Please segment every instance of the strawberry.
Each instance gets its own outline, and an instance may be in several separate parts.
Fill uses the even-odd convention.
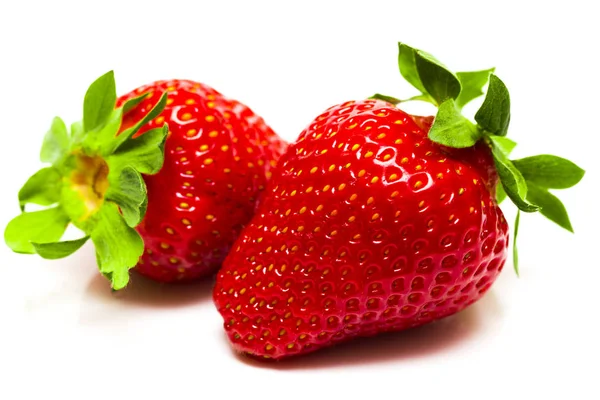
[[[563,227],[572,230],[564,206],[547,189],[572,187],[583,177],[583,171],[569,161],[553,156],[539,156],[510,161],[508,155],[515,143],[505,137],[510,116],[508,90],[492,70],[454,74],[427,53],[400,44],[400,71],[421,93],[416,99],[429,101],[439,107],[435,118],[408,115],[394,104],[400,102],[388,96],[375,95],[373,99],[350,101],[331,107],[313,121],[283,155],[263,201],[249,225],[242,232],[218,275],[213,297],[235,350],[262,358],[280,359],[307,353],[360,336],[368,336],[415,327],[452,315],[480,299],[488,291],[506,264],[509,244],[509,226],[497,202],[507,195],[523,212],[539,211]],[[489,86],[485,101],[475,117],[477,126],[460,114],[461,106],[478,96],[489,79]]]
[[[214,273],[220,266],[241,229],[252,217],[259,194],[264,189],[272,168],[283,150],[283,143],[259,116],[242,103],[228,98],[206,85],[186,80],[157,81],[137,89],[119,99],[119,105],[144,93],[149,93],[147,99],[124,116],[124,128],[144,118],[160,95],[166,92],[168,96],[164,110],[140,130],[139,135],[166,122],[171,132],[165,146],[165,164],[157,174],[145,177],[148,193],[148,207],[145,217],[136,229],[144,240],[145,251],[136,268],[138,272],[159,281],[176,281],[191,280]]]
[[[5,241],[12,250],[19,253],[34,254],[50,259],[67,257],[90,239],[94,242],[99,270],[110,280],[114,290],[124,288],[129,280],[129,269],[135,267],[142,274],[161,282],[192,280],[214,273],[241,229],[251,218],[257,201],[284,144],[266,124],[245,105],[227,98],[206,85],[186,80],[159,81],[139,88],[117,99],[113,71],[96,80],[86,92],[83,120],[71,126],[70,132],[60,118],[56,117],[42,145],[41,161],[51,165],[33,175],[18,193],[22,213],[10,221],[5,230]],[[80,239],[62,240],[66,227],[71,224],[83,232]],[[38,211],[24,210],[30,203],[47,207]]]

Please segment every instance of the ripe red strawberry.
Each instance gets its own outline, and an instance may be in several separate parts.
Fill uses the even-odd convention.
[[[529,176],[525,189],[538,187],[550,162],[542,158],[519,171],[513,166],[526,164],[521,160],[509,161],[506,155],[512,142],[502,137],[509,113],[491,119],[486,113],[502,111],[509,97],[499,95],[501,82],[492,75],[488,95],[477,117],[478,128],[459,114],[459,107],[469,100],[458,94],[478,89],[465,80],[461,81],[439,64],[409,47],[423,97],[440,106],[435,120],[410,116],[390,103],[378,100],[351,101],[332,107],[314,120],[282,157],[263,202],[252,221],[243,231],[219,273],[214,292],[214,301],[223,318],[226,331],[236,350],[261,357],[279,359],[308,352],[359,336],[366,336],[418,326],[458,312],[479,299],[488,290],[505,265],[508,246],[508,225],[494,197],[499,176],[508,196],[524,211],[535,211],[537,207],[512,180]],[[562,181],[563,187],[576,183],[584,173],[570,162],[574,175]],[[458,91],[440,92],[441,87],[452,88],[454,83],[457,78]],[[562,168],[568,161],[554,157],[551,161],[560,160]],[[481,71],[487,75],[479,87],[485,84],[491,72]]]
[[[227,98],[208,86],[187,80],[159,81],[139,88],[117,99],[113,74],[109,72],[91,85],[85,97],[83,122],[72,125],[70,134],[61,119],[56,118],[42,148],[41,160],[52,165],[33,175],[20,191],[19,198],[23,212],[9,223],[5,231],[5,241],[16,252],[38,254],[45,258],[65,257],[75,251],[91,238],[95,245],[99,270],[111,280],[114,290],[124,287],[129,279],[128,270],[136,265],[139,272],[156,280],[166,282],[192,280],[215,272],[242,228],[249,221],[284,144],[268,126],[245,105]],[[60,241],[70,222],[83,232],[83,238],[71,241]],[[40,211],[24,211],[26,205],[32,203],[50,207]]]
[[[191,280],[214,273],[218,269],[240,231],[253,215],[258,197],[264,189],[272,168],[282,152],[284,144],[265,122],[244,104],[226,97],[206,85],[186,80],[157,81],[137,89],[119,99],[118,106],[144,93],[150,93],[148,98],[124,117],[124,128],[144,118],[163,92],[167,92],[168,96],[164,110],[140,130],[140,134],[166,122],[170,133],[165,145],[165,160],[162,170],[155,175],[145,177],[148,193],[148,208],[144,219],[136,229],[143,239],[146,249],[135,270],[159,281]]]
[[[387,103],[377,100],[343,103],[330,109],[316,119],[282,159],[279,173],[273,179],[271,192],[238,243],[219,276],[215,296],[232,341],[242,350],[276,358],[321,347],[350,337],[415,326],[453,313],[477,300],[488,288],[503,267],[507,248],[507,225],[480,173],[469,163],[451,157],[426,137],[427,132],[419,128],[409,115]]]

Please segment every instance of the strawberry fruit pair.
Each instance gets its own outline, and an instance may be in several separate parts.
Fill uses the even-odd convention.
[[[520,212],[539,212],[568,231],[573,231],[565,207],[548,189],[565,189],[577,184],[585,172],[570,161],[549,154],[510,160],[515,142],[507,138],[510,116],[510,100],[507,88],[492,70],[454,73],[429,54],[400,43],[398,60],[400,73],[421,93],[410,99],[430,102],[439,108],[435,117],[411,116],[397,107],[401,100],[378,94],[367,100],[350,101],[331,107],[319,116],[288,146],[251,109],[203,84],[179,80],[154,82],[117,99],[112,71],[93,82],[85,96],[83,120],[69,128],[57,117],[42,145],[41,160],[51,165],[34,174],[18,193],[22,212],[5,227],[5,242],[15,251],[53,259],[68,256],[90,239],[94,244],[99,268],[117,290],[127,286],[130,268],[161,282],[187,281],[218,273],[213,296],[231,342],[238,351],[262,358],[280,359],[309,352],[353,338],[414,327],[454,314],[481,298],[505,266],[510,239],[508,224],[498,204],[507,197],[518,207],[512,240],[516,241]],[[482,95],[487,84],[487,94],[473,122],[460,113],[464,105]],[[81,239],[60,241],[69,223],[83,231]],[[516,242],[513,246],[513,266],[518,269]],[[35,212],[24,209],[30,204],[46,207]]]

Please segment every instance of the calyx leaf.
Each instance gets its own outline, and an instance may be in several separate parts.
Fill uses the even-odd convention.
[[[70,141],[66,126],[62,119],[56,116],[53,121],[50,129],[45,136],[40,153],[40,160],[45,163],[49,163],[53,164],[62,158],[66,154],[69,149]]]
[[[127,284],[129,280],[129,269],[135,266],[143,252],[144,248],[144,244],[142,239],[136,231],[126,223],[119,211],[116,204],[108,201],[105,206],[100,210],[98,217],[98,221],[95,228],[91,233],[91,237],[95,246],[98,265],[101,273],[111,280],[113,289],[118,290],[124,288]]]
[[[139,105],[142,101],[148,97],[148,93],[145,93],[139,96],[128,100],[124,103],[122,107],[123,111],[123,114],[127,114],[128,112],[132,110]]]
[[[520,211],[518,208],[516,215],[515,223],[514,224],[513,247],[513,265],[516,275],[519,276],[519,260],[518,253],[517,240],[519,228],[520,218]]]
[[[426,93],[426,90],[421,81],[416,65],[416,54],[417,50],[407,45],[402,43],[398,43],[399,50],[398,55],[398,64],[401,75],[414,87],[422,93]]]
[[[436,105],[439,105],[449,98],[456,99],[459,95],[461,91],[461,84],[457,76],[453,73],[432,55],[421,50],[413,48],[403,43],[399,43],[399,48],[398,63],[400,72],[404,78],[423,94],[417,97],[422,100],[428,101]]]
[[[472,146],[480,139],[480,134],[476,127],[466,118],[461,114],[452,98],[449,98],[440,105],[434,122],[428,134],[429,139],[436,143],[455,148],[463,148]]]
[[[28,180],[20,190],[18,195],[21,212],[25,209],[25,204],[35,204],[45,206],[51,205],[57,203],[60,198],[60,190],[62,177],[59,171],[53,167],[48,167],[40,170],[30,177]]]
[[[499,136],[493,135],[489,135],[488,137],[499,150],[507,157],[511,154],[514,148],[516,147],[517,143],[506,137]]]
[[[19,253],[34,254],[35,249],[31,242],[43,243],[53,242],[59,240],[65,232],[69,219],[62,209],[59,206],[39,211],[29,212],[23,212],[8,223],[4,233],[4,238],[7,245],[15,252]]]
[[[562,202],[555,196],[546,189],[538,186],[528,181],[528,189],[527,198],[532,202],[541,206],[540,213],[561,227],[572,233],[573,229],[567,211]]]
[[[459,95],[461,91],[461,84],[455,74],[450,71],[440,62],[428,53],[418,50],[415,52],[415,58],[417,70],[422,83],[428,93],[435,101],[439,105],[448,99],[456,99]]]
[[[141,136],[127,141],[114,152],[109,158],[109,163],[113,168],[120,169],[127,165],[131,166],[142,173],[151,175],[157,173],[162,167],[164,160],[164,147],[168,132],[168,127],[165,123],[163,127],[150,130],[146,132]]]
[[[87,135],[86,140],[83,141],[83,145],[93,152],[97,152],[101,154],[110,154],[114,147],[114,143],[121,127],[123,115],[123,108],[117,108],[110,113],[105,124],[97,133],[92,133]]]
[[[77,144],[80,140],[84,133],[83,122],[81,121],[77,121],[73,123],[72,123],[70,128],[70,132],[71,140],[74,144]]]
[[[506,136],[510,120],[510,98],[508,90],[502,81],[495,75],[491,73],[489,85],[485,99],[481,107],[475,115],[475,119],[480,126],[485,130],[496,135],[502,136]]]
[[[496,186],[496,201],[499,205],[500,204],[506,199],[507,195],[504,189],[502,184],[500,184]]]
[[[99,129],[104,125],[115,106],[117,97],[116,92],[116,87],[113,71],[110,71],[95,80],[88,89],[84,98],[83,119],[83,126],[85,131],[93,131]]]
[[[86,236],[79,239],[74,240],[57,242],[47,243],[31,243],[35,249],[36,253],[45,259],[58,259],[66,257],[72,254],[78,250],[86,243],[90,236]]]
[[[519,209],[525,212],[535,212],[540,208],[535,204],[527,201],[527,183],[519,171],[497,146],[492,146],[492,153],[497,171],[503,188],[507,195]]]
[[[167,92],[164,92],[159,100],[149,112],[138,122],[133,126],[127,129],[117,136],[114,142],[113,151],[118,149],[121,146],[129,139],[130,139],[145,125],[160,114],[166,105],[168,95]]]
[[[375,94],[368,98],[370,99],[381,100],[396,105],[402,102],[403,101],[399,99],[391,96],[385,95],[378,93]]]
[[[488,83],[490,76],[495,70],[495,68],[485,70],[466,72],[458,72],[456,75],[461,85],[461,91],[456,101],[457,107],[461,109],[468,103],[484,94],[483,87]]]
[[[574,186],[583,178],[585,171],[569,160],[553,155],[537,155],[515,160],[513,162],[515,166],[525,178],[529,182],[536,184],[543,188],[565,189]]]
[[[119,205],[124,218],[127,224],[131,227],[137,226],[142,220],[146,210],[147,204],[147,194],[145,182],[139,172],[131,166],[127,166],[121,170],[117,178],[112,178],[109,176],[110,187],[106,195],[107,199],[112,201]]]

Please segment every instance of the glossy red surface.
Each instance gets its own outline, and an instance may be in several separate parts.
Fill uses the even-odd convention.
[[[136,268],[138,272],[157,280],[166,282],[191,280],[213,273],[219,268],[231,245],[253,214],[258,197],[265,187],[273,166],[283,150],[284,144],[262,119],[241,103],[227,98],[206,85],[190,81],[175,80],[157,82],[137,89],[119,99],[119,106],[128,99],[147,92],[151,93],[147,99],[125,116],[123,129],[140,120],[158,100],[164,91],[168,92],[167,105],[162,113],[142,129],[141,133],[168,122],[170,132],[166,142],[164,167],[157,175],[144,177],[148,191],[148,209],[144,219],[137,229],[144,240],[146,249]]]
[[[410,328],[456,313],[479,299],[490,287],[504,266],[508,243],[507,224],[488,187],[490,165],[479,164],[490,159],[487,147],[481,146],[475,151],[449,153],[426,138],[427,125],[418,124],[407,114],[385,102],[371,100],[345,103],[329,109],[312,123],[282,157],[264,200],[252,221],[243,231],[218,274],[214,298],[229,338],[237,350],[258,356],[276,359],[308,352],[356,337]]]

